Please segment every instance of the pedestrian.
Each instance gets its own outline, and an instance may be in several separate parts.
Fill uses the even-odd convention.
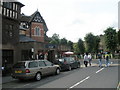
[[[89,61],[88,54],[87,52],[84,56],[84,64],[86,68],[87,66]]]
[[[109,65],[109,56],[108,52],[106,52],[105,57],[105,62],[107,68]]]
[[[89,62],[90,67],[91,65],[92,57],[90,52],[88,56]]]
[[[99,52],[97,56],[99,63],[99,67],[102,67],[102,54]]]

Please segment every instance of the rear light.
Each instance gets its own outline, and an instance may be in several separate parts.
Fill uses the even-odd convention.
[[[28,69],[26,69],[26,73],[30,73],[30,70]]]

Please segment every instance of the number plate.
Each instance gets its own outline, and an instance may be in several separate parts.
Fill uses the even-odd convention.
[[[22,71],[15,71],[15,73],[22,73]]]

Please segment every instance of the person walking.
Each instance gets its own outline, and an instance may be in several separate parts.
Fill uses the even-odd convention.
[[[102,67],[102,54],[100,53],[99,52],[97,56],[99,63],[99,67]]]
[[[109,65],[109,56],[108,52],[106,52],[105,57],[105,62],[107,68]]]
[[[84,56],[84,64],[86,68],[87,66],[89,61],[88,54],[87,52]]]
[[[91,65],[92,57],[90,52],[88,56],[89,62],[90,67]]]

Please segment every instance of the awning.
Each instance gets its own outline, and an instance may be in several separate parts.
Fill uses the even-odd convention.
[[[69,55],[73,55],[75,53],[73,52],[67,51],[69,52],[64,52],[64,54]]]

